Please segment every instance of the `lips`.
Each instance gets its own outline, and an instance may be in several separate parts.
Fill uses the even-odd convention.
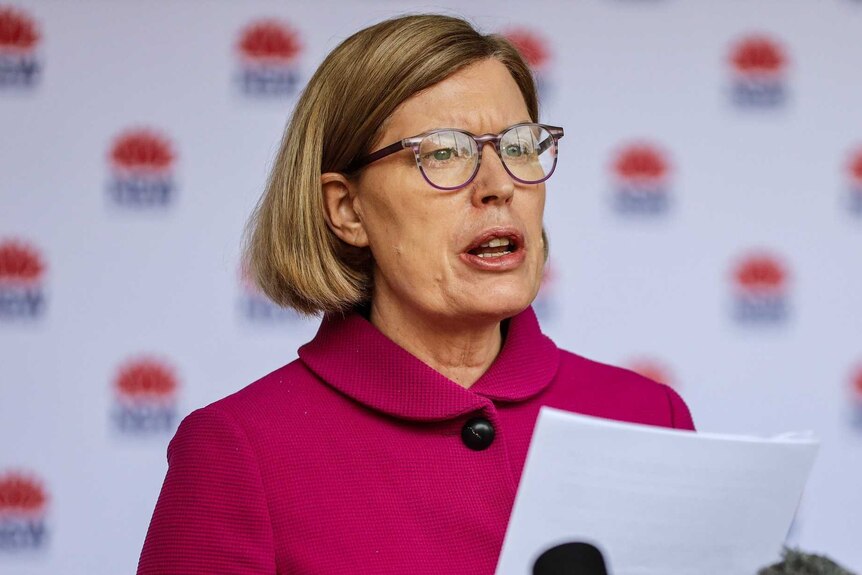
[[[509,227],[500,227],[486,230],[479,234],[460,255],[462,261],[475,268],[491,271],[504,271],[518,267],[525,260],[525,246],[523,234],[515,228]]]

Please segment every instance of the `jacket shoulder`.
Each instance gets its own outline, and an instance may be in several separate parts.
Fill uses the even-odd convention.
[[[284,413],[303,398],[307,399],[308,394],[319,393],[322,387],[316,381],[314,376],[299,359],[297,359],[275,370],[237,391],[198,410],[206,412],[219,412],[228,415],[242,427],[254,421],[265,421],[271,414]]]

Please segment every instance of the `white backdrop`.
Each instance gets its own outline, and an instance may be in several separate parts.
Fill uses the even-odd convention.
[[[558,171],[549,183],[546,221],[551,240],[551,270],[537,306],[545,330],[560,346],[601,361],[635,367],[675,386],[688,401],[700,430],[765,434],[812,428],[824,443],[789,539],[806,549],[827,553],[851,568],[862,569],[862,81],[862,2],[857,0],[721,2],[672,0],[475,1],[411,3],[390,0],[290,2],[0,0],[0,545],[0,572],[21,574],[133,572],[164,473],[166,446],[182,416],[249,383],[294,358],[297,347],[313,335],[317,324],[273,308],[243,282],[238,254],[242,227],[262,188],[282,130],[300,89],[326,53],[353,31],[384,18],[410,11],[442,11],[468,17],[484,30],[510,33],[531,59],[542,90],[542,121],[566,127]]]

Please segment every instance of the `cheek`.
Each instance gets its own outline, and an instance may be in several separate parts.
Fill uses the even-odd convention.
[[[382,252],[388,246],[393,246],[395,240],[401,236],[399,224],[402,220],[397,190],[402,187],[396,173],[387,181],[368,175],[362,181],[356,200],[356,210],[369,240],[372,252]]]
[[[400,233],[399,244],[402,249],[400,255],[408,266],[419,276],[429,279],[439,280],[442,275],[441,267],[448,265],[448,254],[450,250],[453,217],[435,213],[427,207],[418,207],[408,212],[399,214],[400,219],[399,224]]]
[[[446,260],[446,251],[450,243],[446,235],[451,228],[452,214],[437,213],[434,209],[436,204],[433,200],[422,195],[422,190],[411,189],[408,185],[398,186],[397,182],[389,180],[386,187],[366,192],[361,205],[361,213],[364,227],[368,236],[371,250],[382,272],[394,281],[410,283],[415,279],[423,281],[439,277],[440,263]]]

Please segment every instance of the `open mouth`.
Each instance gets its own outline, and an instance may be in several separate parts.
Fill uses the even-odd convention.
[[[516,239],[512,237],[495,237],[468,251],[469,254],[485,259],[492,259],[504,256],[517,250],[518,246]]]
[[[463,262],[474,269],[491,272],[505,272],[517,269],[526,259],[526,250],[523,234],[516,228],[512,226],[501,227],[489,229],[477,236],[460,256]]]

